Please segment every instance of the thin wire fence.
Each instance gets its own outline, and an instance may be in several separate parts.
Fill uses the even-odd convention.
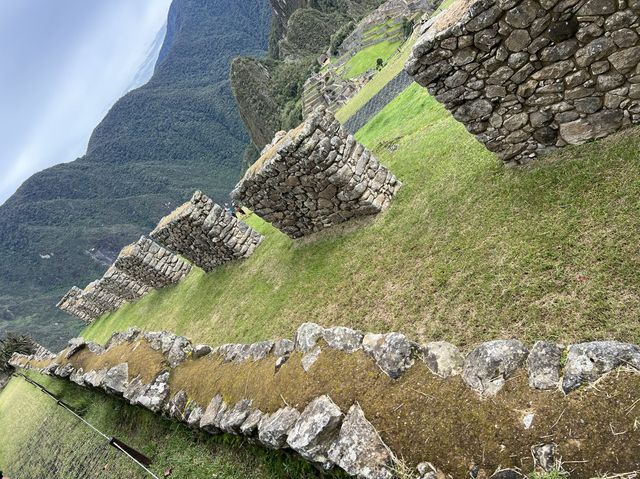
[[[118,477],[136,479],[159,478],[119,446],[117,442],[100,431],[70,408],[53,396],[49,396],[52,401],[44,406],[25,401],[17,403],[11,413],[21,417],[39,418],[40,429],[29,438],[16,453],[12,454],[10,464],[5,464],[4,474],[13,479],[104,479]],[[47,395],[47,391],[39,388],[43,395]]]

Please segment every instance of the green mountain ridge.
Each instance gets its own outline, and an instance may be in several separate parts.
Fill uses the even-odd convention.
[[[32,176],[0,208],[0,334],[7,331],[29,332],[42,344],[56,348],[82,328],[80,323],[54,309],[58,299],[72,284],[82,286],[101,275],[122,246],[148,231],[158,219],[190,196],[194,189],[201,189],[218,202],[228,201],[228,193],[240,176],[242,157],[248,138],[234,102],[229,83],[229,64],[237,55],[262,55],[267,48],[271,10],[267,1],[238,2],[233,0],[174,0],[169,11],[167,32],[153,76],[147,84],[128,93],[113,106],[91,136],[85,156],[72,162],[56,165]]]

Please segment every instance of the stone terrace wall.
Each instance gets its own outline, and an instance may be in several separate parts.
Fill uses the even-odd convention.
[[[530,350],[518,340],[496,340],[481,344],[465,355],[455,346],[446,342],[416,343],[400,333],[368,334],[343,327],[324,328],[311,322],[301,326],[293,340],[264,341],[252,344],[229,344],[214,348],[204,345],[193,345],[185,338],[165,332],[143,333],[136,329],[114,334],[105,347],[76,338],[54,359],[47,361],[15,354],[9,362],[12,366],[35,370],[70,380],[80,385],[101,388],[126,400],[213,434],[226,433],[248,436],[273,449],[290,448],[325,470],[337,465],[353,476],[369,479],[391,479],[398,460],[368,420],[357,401],[345,413],[327,394],[318,396],[299,410],[285,402],[278,410],[264,412],[252,405],[255,398],[247,397],[232,404],[225,403],[222,392],[213,396],[208,404],[199,404],[183,389],[171,391],[172,377],[184,366],[203,360],[208,369],[248,363],[255,367],[265,361],[269,361],[274,375],[281,374],[285,364],[295,359],[308,374],[314,374],[314,364],[325,354],[352,354],[362,351],[392,381],[375,380],[387,391],[421,362],[428,368],[427,373],[439,378],[419,396],[408,397],[412,387],[426,388],[414,374],[409,382],[401,383],[400,405],[391,414],[424,406],[437,416],[455,405],[438,403],[436,389],[447,389],[450,382],[460,380],[476,394],[461,400],[465,408],[476,408],[499,399],[500,395],[519,394],[506,384],[525,374],[531,390],[548,390],[509,404],[502,414],[519,424],[519,437],[505,436],[495,427],[502,449],[509,451],[512,442],[531,441],[531,452],[538,468],[548,470],[554,467],[559,456],[570,462],[562,448],[570,447],[572,435],[563,436],[565,428],[576,429],[584,422],[589,437],[581,437],[581,446],[576,454],[581,457],[589,450],[589,474],[598,472],[610,457],[609,452],[601,453],[588,447],[595,440],[597,445],[614,440],[616,433],[606,416],[615,411],[603,410],[594,417],[588,417],[579,409],[580,419],[569,418],[563,423],[562,418],[576,401],[584,401],[584,394],[575,392],[581,386],[599,382],[596,391],[606,387],[602,382],[607,375],[614,383],[625,380],[619,374],[622,367],[629,375],[640,372],[640,346],[610,341],[591,342],[565,346],[540,340]],[[131,373],[137,364],[124,362],[122,344],[130,344],[132,357],[147,348],[163,353],[161,364],[150,380]],[[633,471],[640,465],[633,440],[622,439],[627,450],[617,450],[616,471]],[[434,479],[446,476],[444,469],[456,466],[439,457],[431,457],[432,463],[420,463],[417,478]],[[638,402],[638,391],[633,394],[612,395],[616,398],[615,406],[632,425],[636,415],[628,416]],[[413,438],[455,444],[463,438],[445,438],[446,430],[439,424],[437,437],[423,437],[420,428],[410,431]],[[485,450],[482,442],[472,454],[483,461],[476,468],[483,477],[489,477],[499,464],[484,464]],[[85,371],[74,359],[85,348],[97,358],[84,364],[97,364],[99,369]],[[518,471],[500,472],[490,476],[495,479],[524,478]],[[202,373],[189,375],[190,380],[210,381]],[[544,410],[556,403],[556,410],[544,420]],[[530,407],[534,398],[538,405],[528,411],[517,409],[520,404]],[[503,459],[521,466],[522,455],[510,460]],[[118,348],[111,362],[106,360],[112,348]],[[563,439],[561,445],[551,442],[556,436]],[[557,394],[558,388],[571,396],[567,398]],[[610,435],[610,425],[614,435],[605,440],[600,434]],[[557,426],[560,432],[548,434]],[[594,477],[582,474],[574,477]],[[431,452],[433,445],[424,448]],[[546,394],[540,402],[539,394]]]
[[[83,296],[100,307],[106,312],[116,310],[124,303],[124,299],[108,291],[103,288],[101,280],[96,280],[85,287],[83,291]]]
[[[222,208],[201,192],[197,191],[189,201],[161,220],[158,226],[148,235],[154,240],[168,249],[186,258],[207,272],[222,264],[234,260],[250,256],[263,239],[260,234],[229,214]]]
[[[451,12],[446,12],[436,19],[417,42],[407,65],[408,72],[437,99],[484,144],[506,162],[517,164],[525,162],[551,149],[603,137],[631,124],[640,123],[640,40],[640,0],[480,0],[472,5],[457,22],[451,23]]]
[[[116,268],[126,273],[137,281],[145,284],[153,288],[161,288],[178,282],[189,273],[191,266],[176,255],[149,239],[143,236],[136,242],[124,248],[119,255],[114,264]]]
[[[100,284],[103,289],[127,301],[132,301],[138,299],[148,293],[151,289],[150,287],[136,280],[123,271],[118,270],[115,266],[111,266],[106,272],[100,280]]]
[[[96,311],[96,307],[87,308],[86,304],[87,302],[85,298],[83,298],[83,290],[75,286],[73,286],[61,299],[56,306],[61,310],[78,318],[86,322],[90,322],[96,319],[101,315]]]
[[[297,128],[285,134],[281,132],[263,151],[261,157],[248,171],[232,193],[232,197],[291,237],[298,238],[356,217],[379,213],[389,205],[392,198],[401,185],[394,175],[384,167],[360,144],[342,128],[340,124],[329,111],[320,108]]]

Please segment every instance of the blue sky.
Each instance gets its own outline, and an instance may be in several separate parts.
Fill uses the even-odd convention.
[[[6,200],[31,174],[58,163],[71,161],[84,154],[91,132],[115,101],[125,93],[148,80],[163,37],[166,19],[171,0],[0,0],[0,204]]]

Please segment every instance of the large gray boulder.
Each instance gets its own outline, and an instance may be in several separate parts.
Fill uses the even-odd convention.
[[[340,326],[323,329],[322,337],[329,347],[349,353],[354,352],[362,348],[362,343],[364,336],[362,332],[354,330],[350,328]]]
[[[327,396],[323,395],[312,401],[304,410],[287,438],[288,445],[306,459],[326,469],[333,467],[333,462],[329,460],[328,455],[329,449],[337,437],[343,417],[339,407]]]
[[[258,431],[258,427],[261,420],[264,415],[259,409],[254,409],[248,416],[240,428],[240,433],[248,437],[253,437],[257,435]]]
[[[294,351],[295,347],[295,343],[288,339],[281,339],[274,342],[273,353],[277,358],[287,356]]]
[[[107,372],[102,385],[107,392],[114,394],[122,395],[126,390],[128,383],[128,363],[123,363],[109,369]]]
[[[314,323],[304,323],[297,329],[295,340],[295,348],[304,353],[308,352],[313,349],[317,342],[322,336],[325,329]]]
[[[261,443],[266,446],[273,449],[282,449],[286,444],[288,434],[300,417],[300,413],[295,409],[289,406],[280,409],[273,414],[264,416],[260,422],[258,428],[258,438]]]
[[[463,377],[464,382],[478,393],[489,396],[497,394],[504,385],[507,379],[513,375],[524,363],[528,355],[528,351],[522,342],[515,340],[495,340],[483,344],[472,351],[467,357],[464,364]]]
[[[302,357],[301,362],[303,368],[305,372],[309,372],[313,365],[319,358],[321,354],[321,347],[317,345],[313,348]]]
[[[181,363],[185,361],[188,355],[192,350],[191,343],[185,337],[177,336],[173,341],[167,352],[167,360],[170,366],[174,368]],[[163,350],[164,353],[164,347]]]
[[[66,354],[65,355],[65,359],[69,359],[78,352],[86,346],[86,341],[81,337],[76,337],[78,338],[73,338],[69,340]]]
[[[370,333],[365,335],[363,339],[363,348],[365,352],[373,358],[380,369],[392,378],[397,379],[408,369],[414,364],[414,358],[417,352],[417,345],[406,338],[403,334],[394,332],[385,334],[376,334]]]
[[[220,422],[219,428],[228,433],[239,434],[241,427],[251,412],[251,401],[247,400],[241,400],[225,413]]]
[[[179,421],[187,420],[188,415],[186,412],[188,402],[188,398],[187,393],[183,390],[179,390],[174,396],[167,404],[165,407],[168,416]]]
[[[217,420],[218,416],[226,407],[221,395],[216,395],[210,402],[203,415],[200,421],[200,428],[212,434],[217,434],[221,432]]]
[[[170,393],[168,384],[169,376],[169,372],[163,372],[158,375],[154,381],[137,399],[137,403],[153,412],[158,412],[163,409]]]
[[[262,341],[250,345],[248,353],[253,361],[258,361],[264,359],[272,350],[274,346],[274,341]]]
[[[100,388],[102,385],[106,376],[107,370],[108,369],[104,368],[99,370],[91,370],[84,374],[83,379],[84,383],[91,386],[95,388]]]
[[[431,342],[422,346],[422,356],[423,360],[431,372],[443,378],[447,378],[451,376],[461,374],[464,363],[464,358],[457,347],[447,342]]]
[[[640,346],[612,341],[597,341],[578,344],[570,346],[565,366],[562,387],[565,393],[569,393],[584,384],[594,382],[602,376],[618,367],[624,366],[640,370]]]
[[[358,404],[353,404],[344,420],[338,436],[336,440],[329,450],[328,459],[345,470],[348,474],[356,476],[360,479],[392,479],[394,476],[391,470],[395,462],[395,458],[389,449],[384,443],[375,429],[366,419],[362,410]]]
[[[530,387],[543,390],[555,389],[559,387],[560,381],[560,377],[561,359],[564,348],[558,344],[542,341],[538,341],[534,345],[529,354],[528,359],[529,383]]]

